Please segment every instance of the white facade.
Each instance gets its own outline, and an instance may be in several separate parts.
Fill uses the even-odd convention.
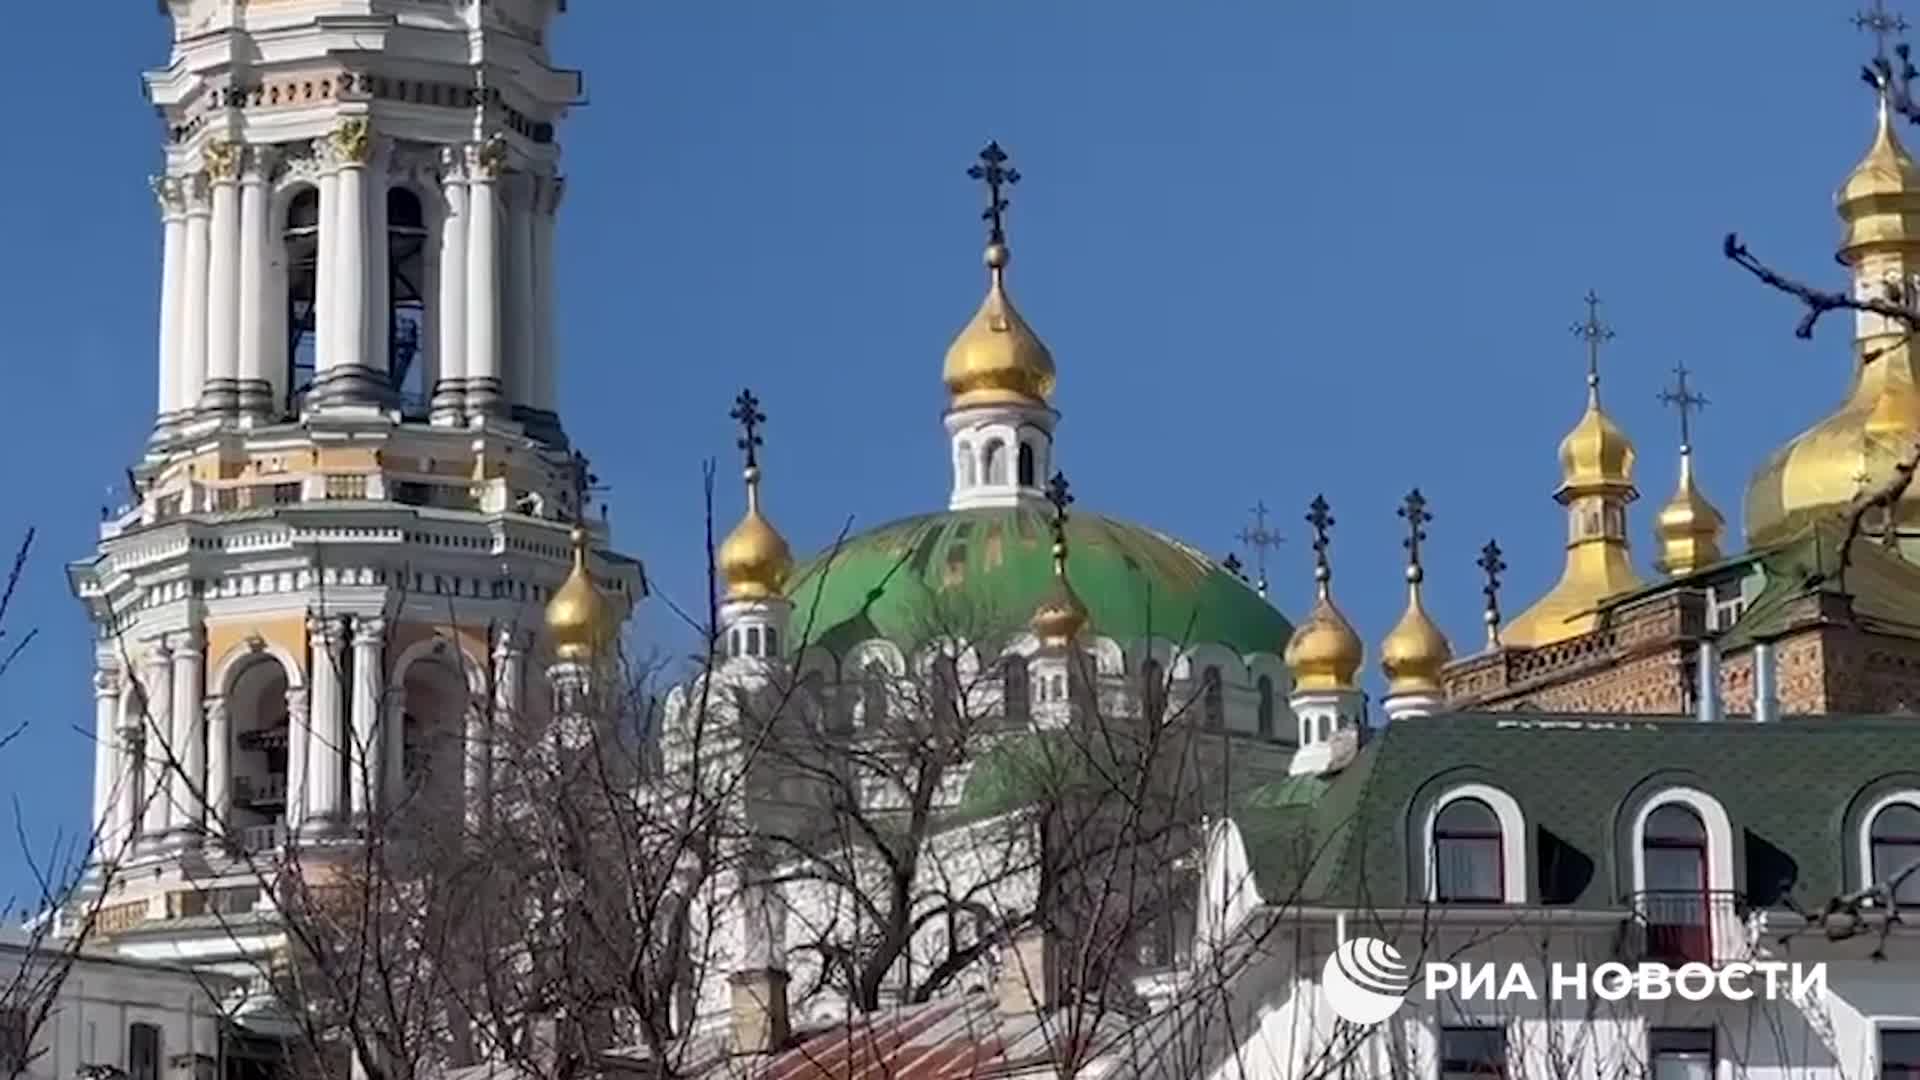
[[[571,568],[570,527],[581,521],[603,546],[605,527],[580,504],[585,464],[572,455],[557,418],[552,325],[554,224],[562,190],[555,132],[581,81],[548,61],[544,39],[558,0],[431,4],[385,0],[301,0],[289,3],[171,0],[173,55],[146,83],[166,125],[163,174],[153,182],[163,218],[156,421],[127,502],[101,524],[98,551],[68,573],[96,628],[93,890],[104,888],[98,932],[123,954],[249,975],[282,942],[273,927],[275,869],[285,857],[339,850],[413,785],[431,780],[455,808],[486,802],[496,726],[545,722],[543,606]],[[590,568],[618,609],[645,592],[636,561],[596,552]]]
[[[201,1080],[218,1076],[220,1005],[224,982],[182,968],[85,953],[75,960],[63,981],[46,1025],[35,1034],[26,1080],[71,1080],[88,1066],[121,1068],[133,1080]],[[24,968],[30,973],[69,961],[66,954],[0,938],[0,986],[12,985]],[[155,1071],[144,1073],[136,1067],[150,1061]]]

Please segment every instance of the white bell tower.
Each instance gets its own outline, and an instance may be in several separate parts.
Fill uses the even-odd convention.
[[[161,0],[175,27],[170,62],[145,80],[164,123],[164,171],[155,179],[163,236],[157,418],[126,503],[101,523],[98,551],[68,572],[96,627],[93,881],[111,890],[96,931],[122,952],[247,965],[234,951],[273,945],[177,922],[196,912],[261,910],[259,865],[349,850],[387,815],[433,804],[447,821],[484,820],[503,733],[551,722],[541,675],[555,650],[543,608],[576,567],[618,620],[646,594],[640,563],[609,551],[605,519],[591,513],[588,463],[567,445],[556,407],[552,314],[555,218],[563,188],[555,133],[582,80],[549,62],[544,40],[565,0]]]

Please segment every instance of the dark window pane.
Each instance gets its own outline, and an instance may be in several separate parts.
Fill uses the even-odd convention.
[[[1883,1029],[1880,1033],[1880,1080],[1920,1080],[1920,1029]]]
[[[1506,1035],[1503,1028],[1474,1027],[1470,1028],[1443,1028],[1441,1032],[1440,1061],[1440,1080],[1466,1080],[1470,1078],[1505,1077],[1507,1056]]]
[[[1504,900],[1502,835],[1498,820],[1489,806],[1480,800],[1464,798],[1450,801],[1436,817],[1433,837],[1436,898],[1443,902],[1499,902]]]
[[[1712,1029],[1688,1029],[1656,1028],[1650,1030],[1648,1047],[1651,1080],[1713,1080],[1715,1059],[1715,1037]]]
[[[1679,803],[1668,803],[1655,810],[1648,818],[1645,829],[1646,838],[1649,842],[1670,843],[1696,843],[1704,846],[1706,840],[1706,831],[1697,813],[1689,807]]]

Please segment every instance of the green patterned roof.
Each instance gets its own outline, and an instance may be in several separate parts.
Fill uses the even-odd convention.
[[[946,633],[976,640],[1020,631],[1052,581],[1050,519],[1046,512],[1023,507],[950,511],[907,518],[856,536],[797,570],[788,591],[793,604],[792,638],[817,643],[837,653],[878,636],[909,648]],[[1243,582],[1201,553],[1156,531],[1094,514],[1074,514],[1069,520],[1069,580],[1090,611],[1092,632],[1127,643],[1155,635],[1178,643],[1220,643],[1240,654],[1282,652],[1292,630],[1291,623]]]

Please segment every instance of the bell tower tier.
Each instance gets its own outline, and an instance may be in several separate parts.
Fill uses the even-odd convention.
[[[555,218],[564,190],[554,132],[567,107],[581,97],[580,76],[551,66],[543,43],[560,0],[425,5],[394,0],[310,0],[297,4],[234,4],[226,0],[166,0],[175,28],[171,61],[146,77],[148,94],[167,124],[165,169],[154,181],[164,228],[156,444],[161,449],[221,426],[252,427],[327,413],[374,415],[454,427],[508,422],[547,442],[563,441],[556,415],[552,301]]]
[[[557,412],[552,330],[554,223],[562,191],[555,128],[582,84],[547,61],[544,38],[564,0],[252,0],[164,0],[175,27],[170,64],[147,75],[148,94],[166,121],[165,170],[154,182],[163,224],[157,420],[123,506],[104,513],[95,554],[68,567],[70,582],[95,627],[92,887],[106,893],[95,934],[122,954],[249,972],[278,947],[273,933],[234,936],[194,914],[272,912],[261,874],[351,854],[388,822],[485,823],[509,747],[555,722],[543,678],[557,655],[580,661],[545,617],[556,593],[593,593],[608,641],[647,588],[639,561],[613,552],[585,457],[568,446]]]

